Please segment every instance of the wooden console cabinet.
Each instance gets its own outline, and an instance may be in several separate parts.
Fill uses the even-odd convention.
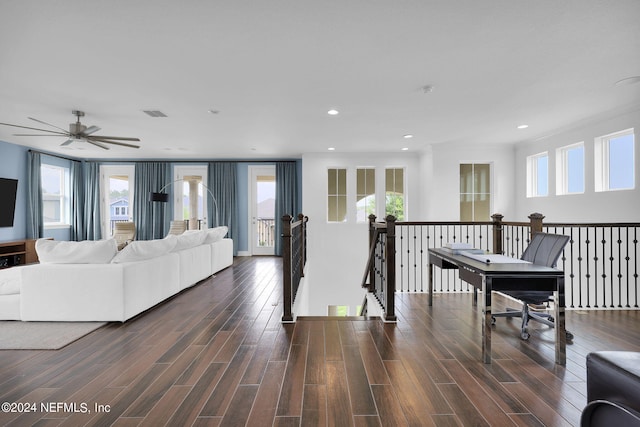
[[[9,268],[14,266],[38,262],[38,258],[35,249],[35,239],[29,239],[25,240],[21,240],[9,242],[0,242],[0,269],[5,268]]]

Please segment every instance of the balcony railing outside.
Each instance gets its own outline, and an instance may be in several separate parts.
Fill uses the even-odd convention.
[[[274,247],[275,241],[275,218],[262,218],[260,217],[256,219],[258,246],[263,247]]]

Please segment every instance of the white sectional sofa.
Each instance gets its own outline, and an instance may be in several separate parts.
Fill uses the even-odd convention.
[[[149,241],[134,241],[118,253],[114,239],[92,242],[57,242],[42,239],[35,243],[41,263],[0,270],[0,320],[47,321],[125,321],[221,270],[233,264],[233,240],[223,237],[226,233],[226,226],[213,229],[189,232],[182,235]]]

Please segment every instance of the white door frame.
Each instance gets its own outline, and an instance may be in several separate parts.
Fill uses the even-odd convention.
[[[100,221],[101,221],[101,229],[103,238],[107,238],[111,236],[110,223],[109,195],[108,191],[109,187],[109,177],[115,175],[128,177],[129,185],[129,206],[128,215],[130,220],[133,220],[134,196],[135,165],[100,165],[100,208],[102,213]]]
[[[174,195],[173,202],[174,210],[172,219],[182,219],[182,207],[183,187],[182,182],[185,176],[200,176],[204,187],[203,196],[203,228],[208,228],[208,200],[210,196],[207,190],[208,173],[208,169],[207,165],[174,165],[173,194]]]
[[[257,196],[257,177],[260,175],[271,175],[275,177],[275,165],[248,165],[248,208],[249,212],[248,219],[248,249],[251,255],[274,255],[275,251],[275,246],[271,247],[261,247],[256,244],[257,240],[257,230],[256,226],[257,206],[256,200]]]

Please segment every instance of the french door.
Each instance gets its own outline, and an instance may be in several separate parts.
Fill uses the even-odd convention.
[[[275,243],[275,165],[249,166],[249,195],[250,217],[249,225],[250,235],[250,242],[249,247],[251,251],[252,255],[274,255]]]
[[[100,170],[101,182],[100,186],[101,192],[101,220],[102,234],[103,238],[108,238],[112,236],[115,222],[133,221],[134,182],[135,166],[131,165],[101,165]]]
[[[208,228],[208,218],[207,209],[208,203],[211,198],[207,185],[208,170],[206,165],[190,165],[186,166],[174,166],[174,173],[173,191],[174,197],[174,220],[184,220],[188,222],[188,229],[192,230]]]

